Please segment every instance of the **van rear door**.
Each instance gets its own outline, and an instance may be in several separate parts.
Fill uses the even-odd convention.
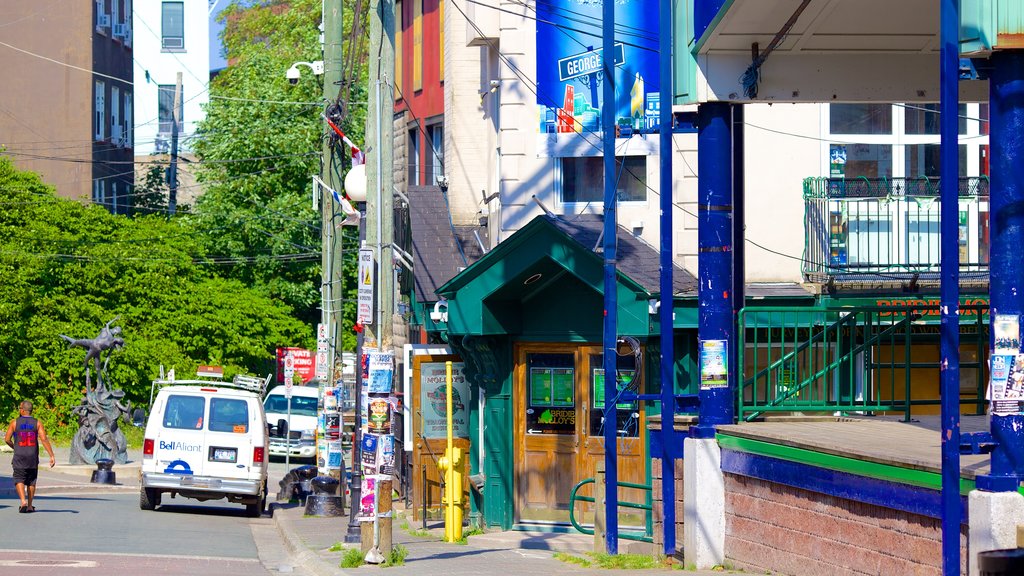
[[[185,475],[204,475],[205,449],[205,436],[204,425],[207,401],[204,396],[185,392],[176,392],[167,395],[161,424],[154,439],[154,459],[157,464],[157,472],[170,473]]]
[[[254,432],[262,435],[253,405],[255,401],[245,397],[217,394],[209,398],[209,417],[206,428],[206,448],[204,456],[204,475],[222,478],[248,478],[253,464],[253,442]]]

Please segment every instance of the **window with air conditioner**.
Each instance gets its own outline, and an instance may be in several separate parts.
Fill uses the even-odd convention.
[[[184,3],[179,1],[177,2],[168,2],[166,1],[162,3],[162,48],[165,50],[184,50]]]
[[[95,92],[94,117],[94,136],[96,141],[101,141],[106,138],[105,91],[105,83],[101,81],[96,81],[94,87]]]
[[[101,28],[109,28],[111,24],[111,20],[110,15],[106,12],[105,0],[96,0],[95,5],[95,27],[102,32]]]

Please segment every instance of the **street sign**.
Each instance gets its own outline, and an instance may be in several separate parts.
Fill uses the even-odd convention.
[[[357,323],[364,325],[373,325],[374,305],[374,250],[370,248],[360,248],[359,253],[357,303]]]
[[[561,81],[598,73],[602,71],[603,61],[602,55],[603,49],[596,49],[563,58],[558,60],[559,76]],[[622,43],[615,43],[613,50],[613,60],[615,67],[624,64],[624,52]]]
[[[317,350],[315,362],[315,377],[321,382],[325,382],[329,377],[329,351],[328,328],[327,324],[319,323],[317,330],[318,339],[317,346]]]
[[[294,377],[294,361],[292,356],[289,354],[285,356],[284,374],[285,378],[285,394],[286,398],[290,399],[292,394],[293,381]]]

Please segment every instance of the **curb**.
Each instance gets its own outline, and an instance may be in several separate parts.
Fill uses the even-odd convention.
[[[294,563],[302,566],[304,570],[316,576],[347,576],[346,572],[339,568],[333,566],[324,560],[314,551],[305,546],[292,526],[293,520],[288,518],[282,513],[278,512],[274,502],[270,507],[271,515],[275,525]]]

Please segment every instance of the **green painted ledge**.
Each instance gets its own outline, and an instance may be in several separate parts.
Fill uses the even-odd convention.
[[[935,490],[941,490],[941,475],[937,473],[861,460],[756,440],[749,439],[718,433],[716,439],[722,448],[801,463],[831,470],[883,480],[917,486]],[[975,480],[960,478],[960,492],[963,496],[975,488]],[[1024,495],[1024,486],[1017,490]]]

